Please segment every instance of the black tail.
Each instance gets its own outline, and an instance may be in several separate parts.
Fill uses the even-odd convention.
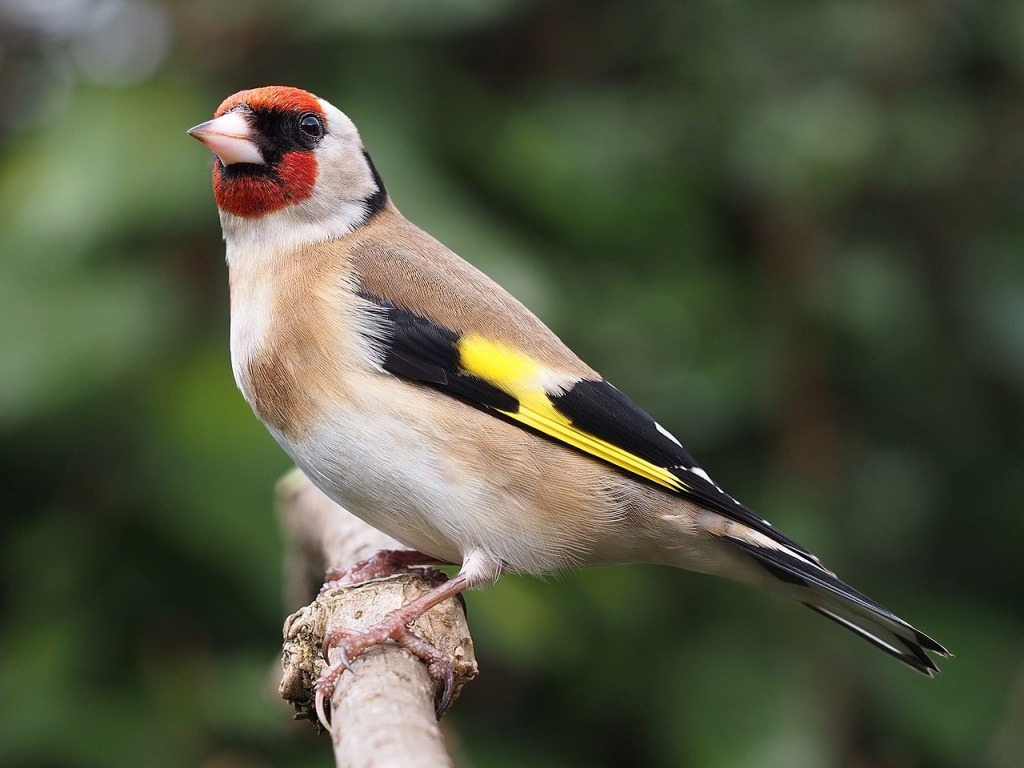
[[[895,658],[929,677],[938,672],[938,668],[925,651],[930,651],[946,658],[951,655],[943,646],[839,579],[819,564],[815,559],[766,539],[764,545],[724,535],[721,539],[735,546],[755,559],[775,579],[774,591],[798,600],[808,607],[852,631]]]

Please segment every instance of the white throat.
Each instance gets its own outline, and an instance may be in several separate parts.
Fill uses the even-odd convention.
[[[301,247],[340,238],[350,233],[366,220],[368,213],[366,202],[361,201],[337,201],[332,211],[326,216],[311,218],[305,205],[295,205],[258,217],[242,217],[223,211],[219,212],[226,249],[226,255],[229,266],[237,265],[240,259],[257,261]]]

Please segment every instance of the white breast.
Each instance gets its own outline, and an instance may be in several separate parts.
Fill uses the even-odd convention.
[[[448,561],[460,562],[472,552],[485,553],[491,563],[505,563],[515,571],[544,573],[568,566],[579,553],[575,548],[587,535],[564,531],[556,510],[541,509],[543,494],[537,495],[538,477],[524,478],[526,485],[511,482],[501,465],[491,465],[485,457],[465,448],[465,434],[453,432],[450,418],[441,423],[431,416],[432,408],[460,407],[446,397],[383,373],[366,372],[354,388],[358,400],[334,403],[321,427],[297,440],[275,433],[282,446],[322,490],[365,521],[407,545]],[[467,409],[462,427],[475,435],[501,422],[474,409]],[[533,467],[532,456],[549,447],[543,444],[529,456],[520,456],[510,462]]]
[[[441,457],[425,443],[412,426],[376,408],[371,410],[338,403],[320,428],[296,441],[278,433],[274,435],[292,458],[322,490],[360,518],[409,546],[452,562],[461,562],[463,555],[473,543],[457,533],[460,512],[476,501],[453,483]]]

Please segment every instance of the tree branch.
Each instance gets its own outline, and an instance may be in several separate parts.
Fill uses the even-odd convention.
[[[451,766],[434,712],[441,686],[431,678],[421,660],[391,642],[372,649],[352,663],[356,674],[344,673],[331,701],[332,737],[337,765],[349,768],[374,768],[414,765],[424,768]],[[402,545],[364,523],[325,496],[297,469],[280,480],[277,489],[279,514],[292,550],[286,564],[290,605],[300,605],[320,588],[325,568],[346,566],[367,558],[380,549],[404,549]],[[312,711],[313,684],[325,667],[320,653],[324,635],[337,626],[361,631],[435,586],[429,579],[411,575],[401,575],[332,590],[320,596],[285,620],[281,696],[296,706],[298,717],[316,718]],[[476,675],[477,668],[465,615],[458,601],[448,600],[426,613],[412,625],[415,633],[451,657],[455,670],[454,701],[464,684]]]

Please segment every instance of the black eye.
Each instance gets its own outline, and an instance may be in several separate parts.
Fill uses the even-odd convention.
[[[305,135],[311,138],[318,139],[322,137],[325,132],[323,123],[320,117],[312,113],[306,113],[299,118],[299,128]]]

